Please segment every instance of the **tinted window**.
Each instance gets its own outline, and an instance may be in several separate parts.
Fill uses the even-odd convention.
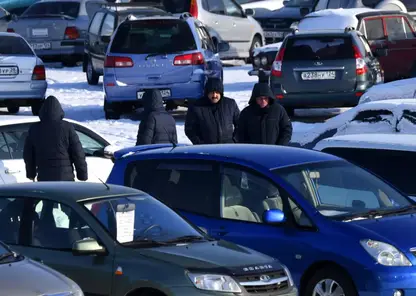
[[[100,12],[97,12],[94,17],[91,23],[89,28],[89,32],[92,34],[98,35],[98,33],[100,29],[101,23],[104,16],[104,13]]]
[[[411,31],[408,25],[404,20],[402,17],[390,17],[384,19],[386,25],[387,35],[389,40],[401,40],[409,38],[413,38],[413,35],[407,36],[406,31],[410,31]],[[407,26],[407,30],[406,29]]]
[[[33,56],[34,54],[32,50],[28,44],[23,39],[19,37],[7,36],[3,36],[1,37],[0,38],[0,55],[26,55]]]
[[[376,40],[384,39],[385,38],[383,28],[383,24],[381,18],[378,18],[374,19],[369,19],[365,20],[365,22],[366,36],[369,41]]]
[[[213,52],[215,51],[215,47],[213,42],[207,30],[203,27],[196,26],[196,29],[199,36],[203,45],[203,49],[207,49]]]
[[[23,152],[24,148],[25,140],[27,136],[27,131],[10,131],[8,132],[4,132],[4,137],[5,137],[11,154],[13,159],[22,159],[23,157]]]
[[[316,0],[290,0],[284,4],[286,5],[284,6],[289,7],[311,7],[315,4]]]
[[[9,159],[11,159],[11,154],[10,156],[9,148],[4,137],[3,133],[0,133],[0,159],[4,160]]]
[[[242,17],[242,12],[241,10],[233,1],[229,0],[224,0],[225,7],[226,13],[227,15],[235,17]]]
[[[193,50],[196,50],[196,44],[192,33],[187,23],[180,20],[151,20],[149,21],[144,21],[126,22],[119,26],[113,41],[110,51],[114,53],[139,54],[145,54],[158,52],[165,53]]]
[[[354,59],[354,53],[351,38],[343,37],[318,37],[312,38],[308,37],[306,38],[290,38],[287,43],[284,56],[284,60],[326,60],[349,59]]]
[[[111,14],[107,14],[105,18],[102,26],[100,35],[103,36],[110,36],[113,34],[115,22],[115,16]]]
[[[330,9],[343,8],[347,8],[348,5],[350,0],[329,0],[327,8]]]
[[[77,130],[76,132],[78,136],[86,156],[94,156],[94,155],[97,151],[102,150],[105,146],[105,144],[100,142],[99,141],[84,133]]]
[[[69,2],[59,1],[54,2],[50,2],[38,3],[34,4],[27,9],[22,15],[22,17],[53,17],[62,16],[70,18],[76,18],[78,15],[80,7],[80,3],[73,1]]]
[[[166,10],[167,11],[171,13],[176,13],[189,12],[191,1],[197,1],[195,0],[163,0],[162,2],[164,7]]]
[[[225,8],[224,4],[222,0],[207,0],[209,11],[209,12],[217,14],[225,14]]]
[[[20,227],[22,219],[24,204],[25,199],[21,198],[9,198],[1,197],[0,200],[0,240],[7,244],[19,244],[19,235]]]
[[[406,7],[407,11],[412,12],[412,11],[416,11],[416,2],[413,0],[400,0]]]

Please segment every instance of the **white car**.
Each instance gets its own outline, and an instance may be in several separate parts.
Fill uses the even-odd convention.
[[[25,164],[23,158],[23,150],[25,141],[30,125],[40,120],[37,116],[17,116],[5,115],[0,118],[0,184],[28,182],[32,182],[26,176]],[[105,182],[111,171],[113,166],[111,158],[114,151],[120,148],[110,144],[110,142],[93,130],[78,122],[68,119],[63,119],[69,122],[73,123],[85,153],[88,166],[88,181],[93,182],[101,182],[100,179]]]

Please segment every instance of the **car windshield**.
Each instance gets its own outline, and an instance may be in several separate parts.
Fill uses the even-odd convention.
[[[113,237],[120,243],[126,246],[135,246],[135,243],[147,242],[164,243],[175,241],[185,240],[191,238],[195,240],[205,240],[203,235],[174,211],[156,199],[146,194],[140,195],[124,196],[102,200],[96,200],[84,203],[84,206],[97,218]]]
[[[287,7],[312,7],[315,3],[316,0],[290,0],[284,3],[286,4],[283,4]]]
[[[71,19],[77,18],[80,8],[80,2],[70,1],[67,2],[63,1],[57,1],[55,2],[46,2],[36,3],[29,7],[20,17],[26,18],[49,17],[61,17]]]
[[[331,218],[342,219],[363,215],[370,213],[394,211],[406,207],[413,205],[410,200],[392,187],[374,175],[359,167],[345,161],[330,161],[324,162],[299,165],[281,169],[276,169],[272,172],[281,177],[297,190],[300,195],[305,199],[323,215]]]
[[[34,54],[32,50],[29,45],[25,42],[23,38],[19,37],[11,36],[1,36],[0,39],[0,55],[12,55],[16,56],[16,55],[20,56],[23,55],[30,56],[34,56]]]

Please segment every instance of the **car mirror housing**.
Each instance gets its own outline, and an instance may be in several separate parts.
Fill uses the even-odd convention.
[[[265,223],[274,225],[283,223],[287,220],[286,219],[284,212],[279,209],[269,209],[271,210],[266,210],[263,214],[263,220]]]
[[[73,255],[77,256],[96,255],[103,255],[107,253],[106,249],[98,243],[95,239],[91,238],[87,238],[85,239],[76,241],[73,245],[72,250]]]

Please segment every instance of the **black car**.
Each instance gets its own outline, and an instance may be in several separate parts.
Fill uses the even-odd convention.
[[[347,28],[343,31],[337,30],[305,33],[297,32],[286,37],[273,63],[270,78],[270,85],[276,98],[287,110],[289,115],[293,115],[294,108],[316,108],[349,107],[356,106],[362,94],[373,85],[384,82],[383,72],[378,60],[371,51],[370,46],[363,34],[351,28]],[[381,50],[376,52],[380,56],[388,53]]]
[[[140,3],[105,3],[94,13],[90,20],[85,43],[85,51],[83,65],[83,72],[86,72],[87,80],[89,84],[94,85],[98,84],[99,78],[103,74],[104,62],[108,44],[114,31],[120,23],[126,19],[129,15],[133,15],[137,17],[145,17],[171,15],[163,9],[153,6],[143,6],[146,4]]]

